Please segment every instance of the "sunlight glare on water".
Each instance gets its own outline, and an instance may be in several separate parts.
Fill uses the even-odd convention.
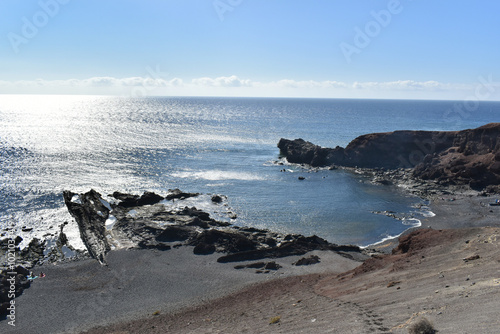
[[[96,96],[2,95],[0,99],[0,227],[15,223],[18,234],[29,237],[54,233],[63,221],[71,222],[67,229],[77,239],[78,229],[64,207],[62,191],[84,192],[94,189],[105,195],[116,191],[138,193],[153,191],[163,194],[176,187],[189,192],[216,193],[227,195],[229,204],[237,215],[236,224],[264,227],[287,233],[317,234],[333,242],[365,245],[402,232],[407,228],[402,222],[371,212],[387,210],[409,212],[416,199],[406,197],[387,188],[363,184],[355,175],[338,171],[319,171],[315,173],[290,165],[285,166],[288,172],[282,173],[283,166],[278,165],[279,151],[276,146],[281,137],[292,139],[300,137],[320,145],[329,147],[344,146],[357,136],[366,133],[410,129],[453,130],[476,127],[495,120],[498,103],[481,104],[474,116],[456,124],[446,122],[442,115],[453,106],[453,101],[403,101],[303,99],[215,98],[132,98]],[[34,230],[26,234],[19,232],[24,225]],[[306,180],[298,181],[297,176],[304,176]]]

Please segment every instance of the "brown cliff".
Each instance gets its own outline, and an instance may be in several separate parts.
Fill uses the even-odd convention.
[[[323,148],[301,139],[291,140],[281,139],[278,145],[281,153],[289,162],[308,164],[315,167],[321,167],[335,165],[350,167],[395,169],[402,168],[413,168],[413,175],[418,178],[438,181],[443,184],[467,184],[476,189],[483,189],[489,186],[500,186],[500,123],[491,123],[478,128],[460,131],[400,131],[362,135],[353,140],[347,147]]]

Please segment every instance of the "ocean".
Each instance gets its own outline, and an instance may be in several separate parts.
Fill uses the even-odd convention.
[[[357,136],[368,133],[401,130],[459,130],[476,127],[499,120],[500,102],[467,103],[462,101],[378,100],[265,98],[171,97],[126,98],[122,97],[31,95],[0,95],[0,231],[1,235],[21,235],[25,246],[32,237],[50,239],[57,235],[60,223],[69,222],[65,230],[73,247],[83,248],[76,224],[65,208],[62,196],[63,189],[81,193],[94,189],[105,195],[116,191],[140,194],[146,190],[165,195],[169,189],[179,188],[184,191],[205,194],[180,204],[199,207],[221,220],[237,215],[230,221],[237,225],[264,228],[283,233],[315,234],[335,243],[366,246],[399,234],[410,227],[419,224],[419,218],[432,213],[416,209],[417,204],[425,204],[421,199],[405,194],[394,187],[370,184],[357,174],[341,170],[313,170],[285,163],[280,159],[277,144],[280,138],[301,138],[326,147],[344,146]],[[227,206],[211,204],[210,193],[227,195]],[[377,211],[393,211],[406,219],[399,220],[373,213]]]

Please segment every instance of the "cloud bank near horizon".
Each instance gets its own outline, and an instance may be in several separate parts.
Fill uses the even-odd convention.
[[[156,76],[118,78],[106,76],[81,79],[51,80],[38,79],[34,80],[0,81],[1,92],[9,94],[78,94],[115,95],[136,97],[165,95],[170,96],[243,96],[284,97],[381,98],[391,98],[466,99],[472,95],[479,100],[500,100],[500,82],[494,82],[491,76],[478,78],[478,82],[474,84],[446,83],[435,81],[423,81],[403,80],[379,82],[354,82],[302,80],[285,79],[265,82],[239,78],[235,75],[212,78],[203,77],[186,80],[179,78],[166,79]]]

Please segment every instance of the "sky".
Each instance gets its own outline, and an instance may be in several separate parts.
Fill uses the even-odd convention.
[[[475,1],[465,0],[314,0],[73,0],[0,0],[0,94],[90,94],[132,96],[260,96],[295,97],[484,100],[500,100],[500,0]]]

